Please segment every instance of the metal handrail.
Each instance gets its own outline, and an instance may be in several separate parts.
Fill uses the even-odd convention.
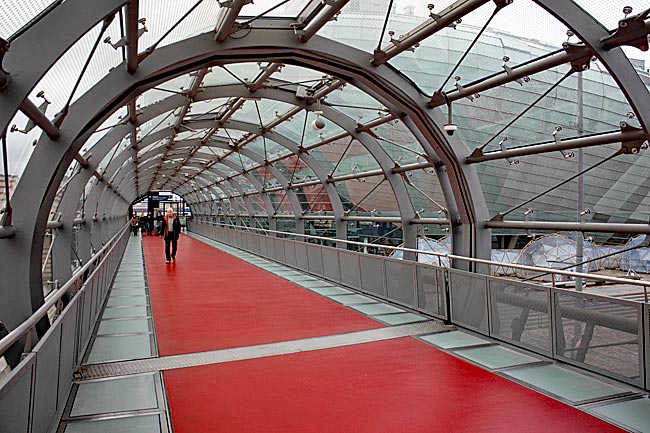
[[[635,285],[644,287],[644,289],[650,287],[650,281],[635,280],[617,277],[598,275],[562,270],[556,270],[549,268],[543,268],[532,266],[498,262],[483,259],[473,258],[451,254],[445,254],[432,251],[424,251],[415,249],[382,245],[370,244],[361,242],[303,234],[266,229],[259,229],[254,227],[217,223],[205,221],[200,223],[236,228],[241,228],[245,229],[294,236],[298,236],[309,239],[326,240],[332,242],[339,242],[354,245],[375,248],[379,247],[394,250],[444,257],[493,266],[504,266],[513,268],[538,272],[577,277],[614,283]]]
[[[96,257],[99,257],[109,249],[114,248],[117,244],[117,240],[127,232],[128,223],[122,229],[107,242],[105,246],[89,259],[86,264],[77,270],[68,281],[46,300],[42,306],[20,325],[13,330],[6,336],[0,340],[0,356],[13,344],[26,334],[44,317],[48,314],[48,310],[61,300],[64,294],[70,290],[81,275],[88,270],[93,263]]]

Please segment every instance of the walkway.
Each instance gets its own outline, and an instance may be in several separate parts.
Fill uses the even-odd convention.
[[[132,238],[119,270],[95,338],[68,404],[59,432],[78,433],[106,431],[195,433],[200,432],[511,432],[614,432],[623,431],[570,405],[581,404],[598,414],[598,400],[619,396],[623,402],[635,393],[626,387],[560,368],[542,359],[498,345],[415,314],[246,253],[237,252],[245,261],[228,254],[229,247],[184,235],[179,240],[178,262],[165,265],[162,239],[151,237]],[[550,398],[529,388],[549,387],[557,399]],[[147,274],[143,277],[143,253]]]

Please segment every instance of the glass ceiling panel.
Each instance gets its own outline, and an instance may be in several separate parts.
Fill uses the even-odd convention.
[[[23,0],[4,0],[0,5],[0,13],[3,18],[0,22],[0,37],[7,40],[19,30],[47,8],[56,1],[54,0],[30,0],[28,3]]]
[[[437,218],[445,218],[442,208],[446,207],[445,199],[437,178],[433,173],[423,170],[415,170],[406,172],[407,182],[407,190],[414,208],[420,217]]]
[[[71,94],[75,84],[84,65],[91,53],[93,45],[100,34],[102,23],[99,23],[79,40],[55,63],[34,88],[30,95],[30,99],[38,106],[44,101],[36,96],[42,90],[45,96],[51,103],[47,109],[47,115],[51,118],[64,107]],[[85,72],[73,97],[72,102],[76,100],[101,79],[114,67],[123,61],[120,51],[116,51],[108,44],[100,43],[92,57],[87,70]],[[119,20],[115,18],[101,38],[117,35],[119,40]]]
[[[349,138],[345,138],[317,148],[310,151],[310,153],[321,165],[327,173],[335,176],[340,176],[377,170],[380,168],[376,160],[370,155],[365,147],[359,142]]]
[[[140,0],[139,11],[140,18],[145,18],[147,30],[139,40],[139,53],[155,43],[169,30],[194,6],[197,2],[183,2],[175,0]],[[219,3],[211,1],[204,1],[195,9],[168,35],[160,42],[159,46],[165,46],[184,39],[213,30],[216,23],[219,11]]]
[[[379,45],[380,39],[381,31],[389,4],[389,0],[376,0],[372,2],[356,1],[349,2],[342,10],[342,13],[338,16],[336,21],[329,21],[318,33],[319,35],[370,53]]]
[[[230,98],[216,98],[214,99],[193,102],[191,105],[190,111],[186,117],[186,122],[204,120],[214,119],[216,114],[221,111]]]
[[[381,176],[368,178],[365,180],[350,180],[336,183],[336,188],[344,203],[346,209],[354,209],[348,214],[352,216],[372,214],[376,216],[393,216],[398,215],[398,211],[397,202],[389,183]]]
[[[264,99],[258,100],[252,99],[254,100],[246,100],[240,108],[233,114],[232,119],[249,123],[260,125],[260,116],[261,118],[261,124],[266,125],[294,107],[294,105],[278,101]]]
[[[302,12],[306,5],[310,3],[310,0],[290,0],[287,2],[279,0],[275,0],[271,1],[267,0],[268,1],[252,2],[244,6],[241,11],[240,16],[245,17],[252,17],[264,14],[265,17],[297,17]],[[273,10],[265,14],[265,12],[273,8]]]
[[[273,159],[281,155],[289,153],[286,148],[285,148],[274,141],[264,137],[259,137],[254,141],[250,143],[246,144],[245,148],[254,152],[261,156],[265,159]]]
[[[172,125],[174,125],[177,119],[176,113],[180,111],[180,108],[176,108],[178,109],[168,111],[159,115],[141,125],[140,124],[138,137],[141,141],[146,137],[156,132],[166,128],[170,129]]]
[[[293,65],[284,65],[280,70],[275,72],[272,77],[273,78],[294,84],[300,83],[308,87],[322,80],[325,75],[321,72]]]
[[[358,122],[364,123],[379,116],[388,112],[388,110],[374,98],[357,88],[348,84],[346,86],[327,95],[325,104],[330,106]]]
[[[211,73],[207,75],[208,81],[203,80],[206,86],[213,85],[218,85],[253,82],[258,75],[262,72],[259,63],[248,62],[246,63],[237,63],[225,65],[221,67],[213,67]],[[211,76],[216,73],[219,73],[215,78]]]
[[[372,129],[377,139],[381,146],[396,163],[402,166],[405,165],[425,162],[424,156],[425,154],[420,144],[409,130],[404,125],[401,121],[397,120],[389,123],[384,124]]]
[[[430,95],[441,88],[445,90],[454,89],[455,77],[460,77],[459,84],[466,84],[494,73],[502,72],[502,58],[507,55],[510,59],[509,66],[513,67],[520,63],[560,49],[562,44],[567,39],[565,26],[532,2],[514,2],[497,13],[485,32],[452,74],[453,70],[494,11],[495,6],[491,2],[465,16],[455,29],[447,28],[425,39],[414,52],[407,51],[395,57],[390,63],[411,79],[426,93]],[[395,19],[407,26],[406,22],[413,19],[405,15],[396,16]],[[525,22],[526,26],[512,26],[518,22]],[[546,39],[547,43],[539,42]],[[449,76],[447,83],[442,85]]]

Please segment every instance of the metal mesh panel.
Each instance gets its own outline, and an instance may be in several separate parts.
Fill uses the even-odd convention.
[[[645,349],[644,353],[645,369],[645,389],[650,390],[650,304],[644,304],[643,308],[645,320],[644,319],[645,329],[644,333],[645,337]]]
[[[260,253],[260,241],[261,235],[253,234],[255,235],[251,235],[252,237],[252,251],[258,254]]]
[[[444,271],[442,268],[420,265],[416,265],[416,272],[418,307],[421,310],[439,317],[447,318],[444,281]]]
[[[335,281],[340,282],[341,278],[340,279],[339,259],[337,250],[335,248],[327,247],[322,247],[323,269],[323,275],[329,279]]]
[[[319,275],[323,275],[323,267],[321,251],[321,247],[317,245],[310,244],[306,244],[307,248],[307,253],[309,268],[309,272]]]
[[[282,263],[285,263],[285,244],[289,242],[280,238],[276,238],[276,260]]]
[[[361,281],[359,259],[359,255],[354,253],[349,252],[342,250],[338,250],[341,276],[341,282],[344,284],[354,288],[361,289]]]
[[[380,295],[380,296],[385,297],[384,278],[383,259],[367,255],[361,255],[359,259],[361,274],[361,286],[363,291]]]
[[[50,425],[57,411],[57,394],[60,351],[61,328],[60,323],[49,329],[47,335],[42,339],[34,350],[36,354],[37,358],[36,366],[34,374],[34,392],[33,403],[32,432],[47,432]],[[73,370],[68,370],[69,375]]]
[[[415,292],[416,292],[414,264],[410,262],[401,260],[395,260],[385,259],[386,289],[388,299],[394,300],[416,308],[416,301]]]
[[[29,419],[32,385],[32,381],[35,359],[35,354],[30,354],[21,363],[16,370],[12,371],[0,391],[0,416],[2,432],[25,432],[29,431]]]
[[[613,373],[640,385],[642,340],[640,334],[641,304],[628,301],[624,301],[573,293],[554,291],[554,297],[556,304],[556,356],[597,369]]]
[[[291,266],[296,266],[297,263],[296,260],[295,242],[289,241],[285,241],[285,246],[284,250],[285,254],[285,263]]]
[[[60,350],[61,350],[59,370],[58,399],[58,407],[64,404],[72,385],[72,376],[70,372],[74,371],[76,363],[75,351],[78,311],[78,298],[73,298],[64,311],[61,318],[61,324],[62,332]]]
[[[307,245],[303,242],[298,241],[294,246],[295,247],[297,267],[302,270],[307,271],[309,270],[309,266],[307,252]]]
[[[451,302],[451,316],[453,321],[484,334],[488,334],[487,283],[486,277],[466,272],[449,269],[449,278]]]
[[[551,356],[552,352],[550,311],[549,307],[550,301],[550,293],[548,289],[540,286],[520,283],[504,279],[490,278],[488,282],[489,286],[491,317],[490,323],[492,335],[541,351]]]
[[[259,239],[259,254],[265,257],[268,257],[268,247],[267,249],[268,236],[262,235]]]

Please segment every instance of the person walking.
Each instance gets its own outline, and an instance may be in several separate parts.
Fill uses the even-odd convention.
[[[134,236],[137,236],[138,232],[139,222],[139,217],[136,215],[138,214],[134,214],[131,219],[130,223],[132,231]]]
[[[176,215],[171,208],[168,208],[165,216],[163,219],[162,230],[165,243],[165,247],[166,263],[175,262],[175,257],[177,250],[177,242],[181,229],[180,222]],[[171,253],[170,250],[170,245],[171,247]]]

